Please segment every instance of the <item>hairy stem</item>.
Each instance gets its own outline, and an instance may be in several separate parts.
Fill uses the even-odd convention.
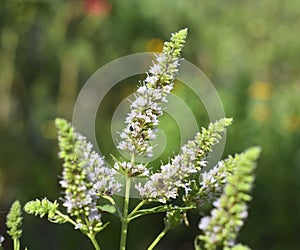
[[[152,243],[147,249],[147,250],[151,250],[154,249],[154,248],[165,235],[168,231],[169,230],[168,228],[164,228],[164,229],[155,239]]]
[[[125,250],[126,248],[127,231],[128,223],[129,223],[128,218],[128,214],[130,190],[131,186],[131,181],[129,176],[126,176],[126,184],[125,195],[124,208],[122,221],[121,234],[120,246],[120,250]]]

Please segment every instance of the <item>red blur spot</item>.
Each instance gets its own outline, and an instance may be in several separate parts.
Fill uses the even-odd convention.
[[[111,4],[109,1],[105,0],[84,0],[83,5],[85,13],[89,15],[96,16],[108,16],[111,10],[112,5]]]

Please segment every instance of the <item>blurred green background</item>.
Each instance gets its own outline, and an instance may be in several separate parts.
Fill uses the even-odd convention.
[[[58,199],[60,192],[57,178],[61,171],[61,164],[57,158],[56,134],[52,120],[58,116],[71,120],[74,103],[81,88],[90,76],[103,65],[115,59],[132,53],[161,50],[162,41],[169,38],[170,33],[186,27],[190,29],[184,52],[184,57],[195,64],[208,76],[220,95],[227,117],[234,117],[234,123],[228,132],[224,155],[239,152],[250,146],[261,145],[263,149],[256,175],[256,183],[250,208],[250,214],[246,224],[241,231],[240,240],[254,249],[299,249],[300,243],[300,100],[300,43],[299,39],[300,21],[300,2],[279,0],[245,1],[150,0],[146,1],[134,0],[123,1],[109,0],[0,0],[0,207],[0,233],[5,234],[4,222],[8,208],[13,200],[17,198],[23,203],[31,199],[47,196],[51,199]],[[31,216],[25,215],[22,244],[30,249],[92,249],[87,239],[68,225],[58,226]],[[108,154],[115,151],[109,131],[112,114],[119,103],[135,89],[138,79],[133,78],[120,84],[110,92],[100,106],[97,122],[97,136],[101,149]],[[130,227],[128,249],[144,249],[162,228],[161,216],[157,215],[136,221]],[[183,225],[167,235],[156,249],[192,250],[192,241],[198,232],[197,225],[199,218],[198,214],[190,216],[191,227],[187,229]],[[209,123],[205,111],[189,91],[179,84],[174,92],[189,104],[200,126],[205,126]],[[118,249],[119,225],[115,217],[109,217],[114,221],[109,229],[99,236],[103,249]],[[163,118],[162,126],[169,135],[170,142],[162,157],[165,161],[170,152],[176,150],[177,127],[167,118]],[[10,240],[6,238],[5,247],[11,249]]]

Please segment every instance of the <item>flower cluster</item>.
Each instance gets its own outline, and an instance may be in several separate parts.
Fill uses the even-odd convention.
[[[36,216],[40,216],[41,218],[45,216],[47,216],[50,221],[57,223],[62,223],[66,222],[66,219],[62,216],[63,215],[58,213],[58,208],[59,204],[55,201],[54,202],[50,202],[47,198],[43,198],[45,199],[39,200],[39,199],[32,201],[27,202],[24,207],[25,212],[29,214],[33,214]]]
[[[135,95],[135,99],[130,106],[130,112],[126,118],[125,122],[127,125],[125,129],[120,133],[121,140],[118,146],[119,149],[126,151],[132,155],[151,157],[153,153],[153,147],[150,143],[150,141],[156,138],[155,129],[159,123],[158,117],[163,114],[163,108],[160,103],[167,103],[167,96],[173,88],[173,82],[178,72],[179,63],[181,50],[184,44],[187,33],[187,28],[171,35],[172,36],[170,42],[165,42],[163,49],[163,53],[156,57],[156,62],[151,66],[146,78],[139,87]]]
[[[194,199],[198,199],[199,203],[199,206],[203,206],[206,203],[210,203],[220,196],[226,183],[226,181],[227,177],[231,175],[235,170],[236,166],[236,162],[239,156],[233,157],[227,157],[229,158],[223,161],[219,161],[217,165],[208,171],[203,172],[201,175],[202,180],[200,182],[200,188],[198,192],[197,197],[194,197]]]
[[[252,185],[255,162],[260,152],[259,148],[252,148],[244,153],[219,162],[215,167],[210,170],[205,169],[209,160],[209,153],[213,151],[213,146],[219,142],[232,120],[224,118],[209,124],[208,128],[202,128],[200,132],[196,133],[195,137],[182,146],[179,153],[169,160],[168,164],[162,164],[157,172],[151,173],[146,163],[136,163],[136,156],[151,157],[153,148],[151,141],[156,137],[155,133],[168,95],[173,88],[174,80],[178,70],[181,52],[187,33],[185,29],[172,35],[170,42],[165,42],[162,54],[158,55],[150,69],[145,80],[141,83],[130,106],[130,111],[125,121],[126,127],[120,134],[121,139],[117,147],[131,155],[130,161],[125,161],[114,158],[114,168],[107,167],[104,157],[93,151],[93,146],[64,119],[56,119],[55,123],[58,130],[59,156],[63,161],[63,168],[60,184],[63,189],[63,205],[66,209],[66,215],[59,210],[59,205],[58,201],[51,202],[47,198],[27,202],[24,208],[26,213],[42,217],[47,216],[49,221],[56,223],[70,223],[88,237],[96,250],[101,250],[95,235],[110,223],[102,223],[104,213],[118,213],[121,224],[120,250],[126,250],[126,244],[128,224],[134,219],[144,215],[155,213],[166,213],[164,221],[166,226],[147,249],[152,250],[166,233],[184,222],[188,226],[187,212],[201,208],[205,202],[214,205],[210,215],[202,218],[199,224],[202,234],[195,239],[195,250],[205,249],[214,250],[220,247],[235,250],[249,250],[246,246],[235,244],[237,234],[247,215],[247,202],[252,197],[248,194]],[[21,224],[20,205],[17,201],[12,207],[7,220],[8,232],[13,238],[18,250]],[[131,210],[130,198],[133,184],[141,196],[141,201]],[[115,196],[121,188],[120,180],[124,186],[124,204],[119,207],[119,199]],[[139,178],[133,177],[148,177],[143,184]],[[4,239],[0,235],[0,248]]]
[[[236,168],[231,175],[226,178],[226,184],[223,193],[220,198],[213,202],[214,208],[211,212],[211,215],[202,218],[199,224],[199,227],[204,233],[198,237],[199,242],[198,246],[201,245],[202,241],[205,249],[212,250],[217,249],[218,246],[222,246],[226,248],[233,247],[239,230],[243,224],[243,220],[248,216],[246,203],[252,198],[248,193],[250,192],[254,178],[253,175],[253,171],[255,167],[254,161],[258,158],[260,152],[260,148],[251,148],[244,153],[236,156]]]
[[[10,236],[14,239],[18,239],[20,238],[22,234],[22,230],[20,229],[22,224],[22,215],[20,202],[17,199],[12,205],[10,210],[7,216],[7,223],[6,223],[9,230],[7,231]]]
[[[99,154],[92,150],[94,146],[89,142],[87,142],[86,138],[79,134],[77,135],[79,143],[77,150],[77,153],[81,156],[79,158],[83,165],[83,170],[86,174],[87,179],[90,183],[92,192],[99,196],[104,195],[112,196],[115,193],[120,191],[121,184],[117,182],[116,177],[117,172],[113,169],[106,166],[106,163],[104,157],[101,157]]]
[[[67,212],[71,215],[76,217],[77,228],[81,228],[83,221],[88,220],[91,228],[88,230],[96,230],[101,224],[100,219],[101,215],[97,207],[97,203],[101,195],[106,195],[110,196],[119,190],[121,186],[116,180],[115,175],[117,174],[115,170],[105,166],[105,160],[92,150],[92,144],[88,143],[85,137],[74,131],[71,125],[62,119],[56,119],[56,125],[58,129],[58,135],[60,151],[59,156],[64,160],[62,178],[60,183],[65,192],[64,202],[63,205],[67,208]]]
[[[141,176],[148,176],[149,172],[149,171],[145,164],[139,163],[141,164],[134,164],[130,162],[122,161],[124,162],[115,161],[115,163],[114,167],[117,171],[122,172],[126,172],[130,177]]]
[[[202,133],[197,133],[194,140],[189,141],[182,147],[181,152],[172,159],[171,162],[160,167],[160,172],[152,174],[143,187],[139,182],[136,186],[142,198],[149,200],[157,200],[165,204],[170,199],[175,199],[178,195],[179,188],[184,188],[187,194],[191,188],[190,186],[191,182],[190,176],[196,173],[206,166],[207,163],[206,158],[207,154],[211,151],[213,146],[217,143],[225,131],[226,127],[230,125],[232,120],[230,119],[222,119],[218,121],[210,124],[208,129],[202,128]]]

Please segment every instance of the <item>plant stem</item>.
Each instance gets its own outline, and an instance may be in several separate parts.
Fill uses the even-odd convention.
[[[20,250],[20,242],[18,238],[13,238],[14,248],[14,250]]]
[[[131,217],[133,215],[135,215],[133,214],[139,210],[139,208],[140,208],[144,205],[146,201],[144,200],[142,200],[134,209],[128,216],[129,220],[131,220],[130,216]]]
[[[67,221],[75,226],[78,224],[68,216],[64,214],[57,210],[55,213],[63,218]]]
[[[96,250],[101,250],[101,249],[95,237],[95,235],[91,234],[87,233],[89,234],[86,234],[91,241],[95,249]],[[65,219],[67,221],[75,226],[78,224],[68,216],[64,214],[57,210],[56,213],[58,215]]]
[[[121,234],[120,246],[120,250],[125,250],[126,248],[127,231],[128,223],[129,223],[128,218],[129,199],[130,197],[131,180],[129,176],[126,176],[126,184],[125,195],[124,208],[122,221]]]
[[[88,234],[87,236],[89,237],[95,249],[96,250],[101,250],[101,249],[95,237],[95,235],[92,235]]]
[[[156,238],[152,243],[147,249],[148,250],[150,250],[154,249],[154,248],[158,243],[165,235],[168,231],[169,230],[168,228],[164,228],[164,229]]]

